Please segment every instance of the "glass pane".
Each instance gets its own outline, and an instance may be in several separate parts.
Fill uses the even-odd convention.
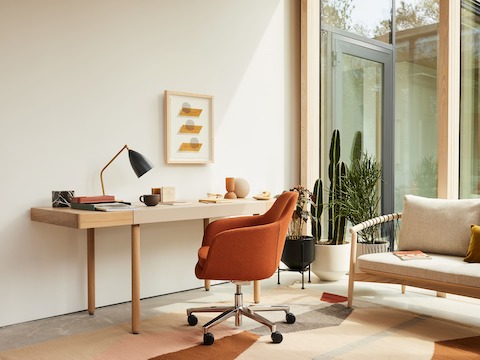
[[[327,51],[328,33],[322,29],[320,39],[321,43],[320,54],[320,133],[324,135],[327,131],[327,120],[328,118],[327,111],[331,111],[331,106],[327,102],[331,95],[327,93],[329,89],[327,87],[327,74],[331,73],[327,67]],[[325,155],[328,150],[328,142],[324,142],[321,138],[320,143],[320,147],[318,150],[319,155],[320,171],[319,177],[322,179],[327,179],[327,174],[325,168],[322,164],[325,164],[326,159]]]
[[[478,85],[480,78],[479,68],[480,56],[479,52],[480,46],[480,17],[478,11],[478,7],[472,6],[468,6],[467,2],[461,2],[466,7],[462,9],[461,18],[462,27],[461,30],[461,100],[460,123],[460,198],[467,198],[478,197],[480,193],[480,127],[479,117],[480,112],[478,99],[480,95]]]
[[[439,0],[402,0],[400,1],[396,1],[397,6],[396,11],[396,31],[402,31],[410,29],[415,29],[430,25],[437,24],[439,21]]]
[[[327,104],[327,99],[332,97],[327,95],[327,91],[330,89],[327,89],[327,76],[330,72],[328,67],[327,56],[327,52],[329,48],[327,44],[328,38],[328,33],[322,29],[320,38],[321,44],[321,48],[320,57],[321,55],[320,64],[320,121],[321,133],[326,133],[327,120],[328,118],[327,111],[331,110]],[[326,175],[321,171],[321,176],[322,178]],[[319,153],[325,153],[322,149]],[[323,162],[323,158],[319,161]]]
[[[395,211],[401,211],[403,203],[403,194],[414,194],[432,197],[437,197],[437,131],[438,127],[437,114],[437,50],[438,46],[437,25],[432,22],[438,22],[438,1],[430,0],[417,1],[398,1],[397,16],[395,88]]]
[[[326,24],[364,37],[381,41],[387,43],[391,43],[391,26],[392,0],[375,0],[374,6],[372,6],[372,0],[368,1],[350,0],[321,0],[321,20],[322,24]]]
[[[382,117],[383,64],[343,53],[341,62],[343,67],[342,70],[342,82],[341,109],[337,109],[340,115],[337,121],[337,127],[340,131],[343,145],[342,159],[346,164],[350,164],[351,150],[355,132],[360,131],[362,135],[363,145],[363,151],[375,156],[380,162],[380,133]]]

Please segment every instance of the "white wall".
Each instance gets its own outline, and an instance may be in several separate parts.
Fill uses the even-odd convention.
[[[244,177],[251,183],[251,196],[265,189],[277,193],[298,183],[299,63],[299,2],[295,0],[147,0],[137,1],[115,0],[1,0],[0,5],[0,152],[2,168],[1,197],[3,203],[0,221],[0,326],[86,309],[86,232],[33,222],[29,218],[29,207],[51,205],[51,191],[73,189],[77,195],[101,194],[99,171],[125,143],[147,156],[157,167],[138,180],[131,169],[125,152],[105,172],[106,190],[118,198],[133,201],[152,187],[173,185],[180,199],[197,199],[209,192],[224,192],[225,176]],[[145,297],[200,286],[193,273],[197,248],[201,241],[202,221],[189,222],[142,226],[142,275],[141,296]],[[213,95],[215,102],[215,163],[206,165],[168,165],[164,163],[163,94],[165,89]],[[97,306],[130,300],[130,228],[118,228],[97,230],[96,254],[97,272]]]

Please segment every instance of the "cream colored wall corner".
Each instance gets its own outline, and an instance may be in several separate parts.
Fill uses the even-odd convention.
[[[104,178],[106,190],[118,198],[135,201],[152,187],[175,186],[178,199],[196,199],[210,192],[223,192],[225,176],[245,177],[251,184],[251,195],[264,190],[278,193],[298,183],[299,166],[300,70],[300,4],[295,0],[186,0],[141,2],[40,0],[27,2],[0,2],[0,46],[2,53],[0,72],[0,108],[2,181],[1,191],[4,210],[0,219],[0,326],[86,309],[86,232],[31,222],[28,214],[31,206],[49,206],[51,190],[75,190],[77,195],[101,194],[99,171],[125,143],[146,156],[156,165],[152,171],[137,180],[124,153],[105,171]],[[201,282],[194,277],[196,250],[201,240],[202,222],[190,222],[142,226],[141,296],[145,297],[200,286]],[[215,163],[207,165],[168,165],[164,163],[163,94],[165,89],[214,95]],[[130,228],[98,229],[96,243],[97,305],[101,306],[130,300]]]

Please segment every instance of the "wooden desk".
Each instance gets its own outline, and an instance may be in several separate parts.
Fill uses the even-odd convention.
[[[95,308],[95,229],[100,228],[120,226],[131,226],[132,297],[132,332],[137,335],[140,331],[140,225],[143,224],[202,219],[206,228],[211,219],[232,216],[258,214],[262,214],[268,210],[274,201],[260,201],[252,199],[238,199],[231,202],[219,204],[211,204],[195,203],[175,206],[169,205],[158,205],[154,207],[148,207],[141,205],[131,210],[126,211],[108,212],[79,210],[67,208],[56,208],[48,207],[31,209],[31,220],[39,222],[62,226],[71,228],[87,230],[87,267],[88,289],[88,314],[94,314]],[[259,282],[254,282],[254,301],[258,303],[260,296]],[[205,286],[208,291],[210,284],[207,280]]]

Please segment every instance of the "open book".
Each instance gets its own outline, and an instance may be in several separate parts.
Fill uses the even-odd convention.
[[[400,258],[402,260],[407,260],[426,259],[431,259],[431,256],[428,255],[419,250],[408,250],[406,251],[394,251],[393,254]]]
[[[232,202],[233,201],[232,199],[228,199],[211,197],[212,198],[209,198],[199,199],[199,202],[203,203],[212,204],[216,204]]]
[[[104,202],[100,203],[71,203],[70,205],[72,209],[88,210],[95,211],[116,211],[129,210],[133,209],[133,206],[129,204],[121,202]]]
[[[111,203],[105,203],[95,204],[95,210],[102,211],[116,211],[129,210],[134,209],[132,205],[120,202],[115,202]]]

